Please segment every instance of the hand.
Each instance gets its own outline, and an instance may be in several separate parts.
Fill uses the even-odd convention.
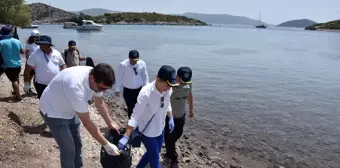
[[[109,123],[108,126],[109,128],[114,130],[118,132],[119,133],[120,133],[119,128],[120,127],[116,124],[114,123]]]
[[[128,136],[124,135],[123,138],[122,138],[119,140],[118,149],[121,150],[125,147],[128,142],[129,138]]]
[[[115,92],[115,96],[118,97],[120,97],[120,92]]]
[[[175,125],[174,124],[173,116],[170,116],[169,119],[169,125],[170,133],[172,133],[174,129]]]
[[[192,119],[194,118],[194,114],[193,110],[190,110],[189,113],[189,118]]]
[[[29,91],[31,87],[29,82],[25,82],[24,85],[24,91],[25,93],[29,93]]]
[[[116,156],[121,154],[120,153],[120,152],[117,147],[109,142],[109,143],[103,146],[106,152],[110,155]]]

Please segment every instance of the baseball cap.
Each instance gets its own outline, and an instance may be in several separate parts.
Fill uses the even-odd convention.
[[[192,70],[188,67],[180,67],[177,71],[177,75],[180,79],[182,83],[188,84],[192,83]]]
[[[74,40],[70,40],[68,43],[68,46],[71,47],[76,47],[76,42]]]
[[[31,32],[31,36],[36,37],[40,36],[40,32],[38,30],[34,30]]]
[[[136,50],[131,50],[129,53],[129,58],[130,58],[135,61],[138,61],[139,59],[139,52]]]
[[[168,65],[164,65],[159,69],[158,73],[157,77],[158,77],[166,82],[169,86],[174,87],[172,86],[177,86],[178,84],[176,80],[176,70],[172,67]]]
[[[0,32],[1,35],[5,36],[10,35],[11,31],[11,28],[7,26],[2,26]]]

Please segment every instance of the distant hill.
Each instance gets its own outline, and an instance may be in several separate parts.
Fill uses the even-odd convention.
[[[77,16],[76,14],[57,8],[41,3],[31,3],[33,4],[29,4],[31,11],[31,12],[32,21],[45,22],[43,23],[61,22],[69,19],[72,17]]]
[[[242,16],[236,16],[225,14],[207,14],[195,13],[187,12],[189,13],[180,14],[182,15],[191,18],[197,19],[203,21],[207,23],[214,24],[233,24],[250,25],[258,25],[258,20],[253,19]],[[262,22],[260,23],[267,24],[263,22]]]
[[[317,23],[311,20],[307,19],[301,19],[297,20],[293,20],[284,22],[276,26],[281,27],[299,27],[304,28],[312,25],[317,24]]]
[[[340,20],[333,20],[335,21],[331,21],[329,22],[316,24],[306,27],[305,30],[336,30],[340,31]]]
[[[89,9],[85,9],[80,11],[73,12],[71,12],[76,14],[83,13],[86,15],[93,16],[97,16],[104,15],[106,13],[118,13],[121,11],[114,11],[106,9],[98,8],[93,8]]]

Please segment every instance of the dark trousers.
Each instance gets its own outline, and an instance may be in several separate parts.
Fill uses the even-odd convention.
[[[136,102],[137,104],[137,98],[140,91],[142,87],[141,87],[137,89],[129,89],[125,87],[124,88],[123,93],[123,97],[125,101],[127,107],[128,115],[128,116],[130,120],[133,111],[133,107],[134,109]]]
[[[166,147],[166,153],[167,157],[171,159],[173,161],[177,161],[178,157],[178,155],[176,151],[176,144],[177,140],[181,137],[183,133],[183,129],[185,124],[185,114],[183,117],[179,118],[174,118],[174,124],[175,126],[173,131],[170,135],[169,130],[169,119],[170,118],[166,117],[166,123],[164,133],[164,139]]]
[[[34,81],[34,86],[36,90],[38,99],[40,99],[41,96],[43,92],[47,86],[47,85],[42,84],[35,82]]]

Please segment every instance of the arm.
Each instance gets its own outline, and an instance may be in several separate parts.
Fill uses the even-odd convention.
[[[129,137],[132,132],[138,125],[137,121],[144,112],[144,110],[147,104],[148,100],[148,96],[144,93],[143,92],[143,88],[142,90],[139,94],[137,100],[137,102],[133,110],[133,112],[131,116],[131,118],[128,122],[128,125],[125,132],[125,136],[127,136]]]
[[[25,55],[27,59],[29,56],[30,49],[27,48],[25,52]]]
[[[79,57],[80,62],[81,61],[83,61],[87,60],[87,57]]]
[[[77,112],[77,114],[79,118],[82,122],[84,126],[88,131],[94,139],[95,139],[103,146],[109,143],[103,136],[100,131],[95,125],[91,119],[89,113],[90,112]]]
[[[193,98],[192,91],[190,91],[188,95],[188,99],[187,99],[189,106],[189,111],[192,112],[194,107],[193,106]]]
[[[99,113],[102,117],[108,126],[109,125],[114,123],[111,119],[108,112],[107,106],[105,102],[102,97],[100,97],[94,96],[94,99],[95,105]]]
[[[62,55],[60,55],[59,60],[59,65],[61,70],[66,69],[64,68],[68,68],[67,67],[63,58]]]
[[[146,65],[144,62],[143,72],[142,72],[143,86],[147,85],[149,82],[147,70]]]
[[[121,81],[123,77],[123,69],[121,64],[120,63],[117,67],[116,72],[116,77],[115,75],[116,81],[116,83],[115,88],[116,92],[120,92],[121,82]]]
[[[83,91],[79,88],[75,87],[71,87],[76,84],[70,82],[65,82],[68,83],[68,86],[64,86],[64,92],[66,93],[67,97],[71,103],[73,110],[77,112],[76,113],[79,118],[82,122],[84,126],[88,131],[94,139],[95,139],[103,146],[107,144],[108,144],[108,142],[103,136],[100,131],[95,125],[91,119],[88,110],[88,105],[87,101],[83,99]]]
[[[167,109],[167,115],[168,117],[172,117],[173,116],[172,112],[172,108],[171,103],[170,101],[168,108]]]
[[[20,54],[23,54],[21,55],[25,54],[25,52],[22,46],[21,41],[20,43]]]

